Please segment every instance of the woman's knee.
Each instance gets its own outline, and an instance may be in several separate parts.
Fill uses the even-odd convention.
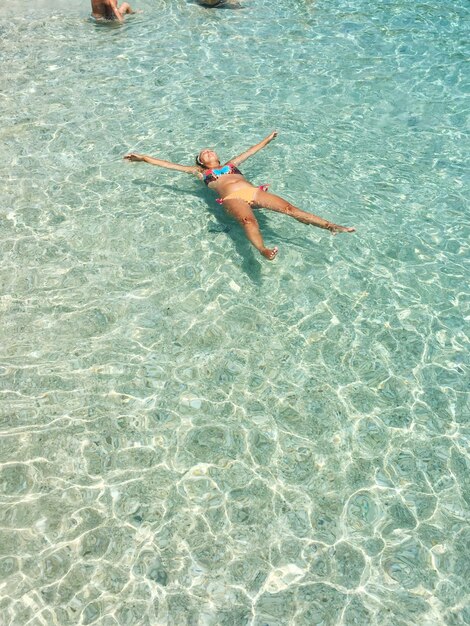
[[[239,221],[244,227],[254,226],[257,227],[258,225],[257,219],[253,216],[247,215],[249,216],[240,216]]]
[[[298,211],[298,209],[293,205],[289,203],[286,203],[284,206],[284,213],[290,216],[296,216],[296,214]]]
[[[289,203],[287,203],[284,208],[283,212],[287,215],[301,222],[305,222],[306,218],[306,216],[305,212],[300,210],[300,209],[293,205]]]

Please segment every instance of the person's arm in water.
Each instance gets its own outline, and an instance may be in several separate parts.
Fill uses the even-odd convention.
[[[232,163],[237,166],[247,159],[252,156],[272,141],[277,135],[277,131],[273,131],[273,132],[260,142],[239,155],[233,158],[228,162]]]
[[[123,2],[118,8],[119,13],[122,17],[127,14],[131,14],[135,13],[135,12],[129,4],[128,2]],[[116,0],[115,4],[117,8],[117,0]]]
[[[195,175],[200,177],[200,169],[196,166],[186,166],[155,158],[151,157],[147,155],[143,155],[135,153],[131,153],[124,156],[123,158],[130,161],[142,161],[147,163],[153,165],[165,168],[179,171]]]

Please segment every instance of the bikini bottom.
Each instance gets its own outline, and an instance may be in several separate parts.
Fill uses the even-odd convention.
[[[243,187],[234,192],[227,195],[223,198],[217,198],[216,200],[219,204],[223,204],[227,200],[235,199],[239,199],[244,201],[251,205],[254,203],[256,195],[259,189],[263,191],[267,191],[269,185],[260,185],[259,187],[255,187],[249,186]]]

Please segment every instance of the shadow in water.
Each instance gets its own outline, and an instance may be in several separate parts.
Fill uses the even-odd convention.
[[[242,260],[241,267],[244,272],[252,282],[260,287],[262,280],[261,272],[262,262],[270,262],[263,259],[247,239],[242,229],[235,219],[226,213],[223,207],[217,204],[213,192],[204,188],[197,190],[179,187],[179,192],[191,197],[200,199],[205,203],[208,212],[214,219],[207,227],[208,237],[218,234],[223,233],[229,237],[232,241],[237,253]],[[161,185],[160,188],[166,188],[174,191],[174,187],[167,185]],[[257,220],[260,222],[260,228],[262,228],[261,220]]]

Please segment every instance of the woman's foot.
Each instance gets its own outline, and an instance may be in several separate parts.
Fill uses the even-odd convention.
[[[327,223],[329,224],[325,227],[331,232],[335,234],[339,232],[355,232],[356,229],[353,227],[347,227],[339,225],[332,223]]]
[[[261,249],[260,252],[263,256],[269,260],[273,260],[277,254],[278,252],[278,248],[277,246],[272,249],[266,248]]]

